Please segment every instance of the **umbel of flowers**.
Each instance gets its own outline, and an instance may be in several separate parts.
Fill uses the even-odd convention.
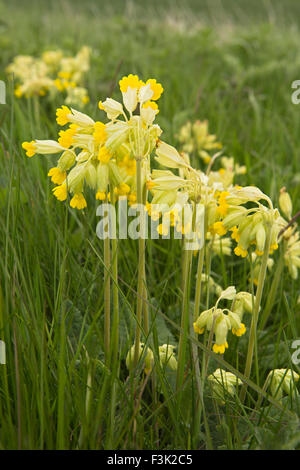
[[[221,299],[225,299],[234,301],[237,297],[235,288],[231,286],[224,291],[220,295],[214,307],[201,313],[197,320],[193,324],[195,332],[198,334],[204,333],[205,329],[212,331],[215,336],[215,342],[213,346],[213,352],[223,354],[228,347],[227,336],[230,329],[234,335],[241,336],[247,331],[243,322],[242,324],[242,319],[245,309],[244,301],[242,299],[241,294],[236,306],[237,312],[225,308],[221,309],[218,305]]]
[[[36,96],[44,96],[48,94],[53,97],[59,93],[65,95],[65,104],[82,107],[89,101],[87,89],[83,87],[84,81],[84,77],[90,66],[90,48],[84,45],[74,57],[65,56],[61,50],[53,50],[45,51],[41,57],[35,57],[28,55],[19,55],[14,58],[12,63],[7,67],[6,71],[9,75],[13,75],[16,84],[15,91],[15,96],[18,98]]]
[[[96,121],[85,114],[64,105],[57,110],[57,123],[64,128],[59,133],[57,141],[49,140],[35,140],[21,144],[30,158],[36,154],[60,154],[56,166],[50,169],[49,174],[53,183],[57,185],[52,191],[59,201],[66,201],[68,191],[71,195],[70,204],[72,208],[83,209],[87,205],[84,193],[87,187],[94,190],[96,199],[101,200],[110,199],[109,188],[112,183],[116,195],[126,195],[131,203],[136,202],[136,159],[139,154],[144,161],[143,170],[143,177],[145,181],[148,170],[146,160],[155,146],[157,138],[161,133],[159,126],[153,123],[158,110],[157,105],[153,98],[158,99],[162,91],[161,86],[157,84],[155,80],[144,83],[135,76],[131,76],[122,78],[120,85],[123,95],[124,105],[110,98],[99,104],[100,109],[104,110],[109,120],[107,123]],[[137,115],[132,114],[139,104],[140,111]]]

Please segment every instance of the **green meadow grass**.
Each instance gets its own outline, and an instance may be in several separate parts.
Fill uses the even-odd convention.
[[[174,374],[164,371],[157,362],[156,384],[140,382],[135,394],[125,366],[126,354],[133,341],[137,260],[137,243],[131,239],[119,242],[120,352],[120,370],[107,371],[103,361],[103,245],[96,235],[96,206],[91,193],[85,212],[73,210],[53,197],[47,172],[56,160],[43,156],[28,159],[21,147],[22,141],[37,138],[58,138],[54,110],[62,103],[41,99],[37,109],[30,100],[13,98],[12,87],[5,75],[5,66],[18,54],[38,54],[44,50],[58,47],[73,54],[85,43],[92,48],[92,61],[87,83],[91,100],[84,111],[96,119],[102,119],[96,103],[107,96],[120,97],[117,82],[124,75],[135,72],[144,78],[155,77],[164,87],[158,122],[164,131],[163,139],[176,145],[176,134],[187,119],[208,119],[211,131],[223,142],[226,154],[247,166],[247,174],[239,178],[242,184],[255,184],[271,197],[276,206],[280,188],[285,185],[292,196],[295,213],[300,210],[300,107],[291,103],[291,83],[300,78],[300,8],[296,1],[275,2],[217,1],[189,1],[181,2],[130,2],[114,1],[0,2],[0,78],[7,83],[7,105],[0,105],[0,338],[6,343],[7,365],[0,365],[0,449],[208,449],[300,449],[300,401],[285,399],[281,408],[265,399],[260,407],[254,407],[270,368],[292,368],[299,373],[299,368],[291,363],[291,342],[300,337],[299,281],[292,281],[286,269],[281,277],[274,306],[266,327],[258,333],[255,359],[245,405],[229,396],[224,407],[216,408],[206,384],[200,430],[195,424],[193,405],[196,384],[192,375],[179,402],[174,389]],[[151,340],[155,346],[168,342],[176,344],[179,338],[181,259],[180,243],[175,240],[148,240],[147,245],[147,271],[149,304],[152,321]],[[214,258],[212,262],[213,277],[224,287],[234,284],[238,290],[248,290],[248,273],[240,258]],[[231,340],[223,360],[210,353],[209,373],[228,362],[234,370],[244,371],[248,338],[247,334],[239,340]],[[269,291],[272,279],[270,273],[265,286],[265,294]],[[194,296],[195,270],[193,266],[191,300]]]

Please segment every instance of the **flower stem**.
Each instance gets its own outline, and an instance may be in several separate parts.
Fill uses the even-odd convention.
[[[195,400],[195,417],[193,431],[193,436],[195,436],[197,442],[200,431],[201,420],[201,416],[202,408],[205,414],[203,403],[203,390],[200,370],[199,363],[199,358],[198,347],[192,339],[197,337],[193,327],[193,322],[195,322],[199,316],[200,312],[201,293],[202,281],[202,275],[204,263],[205,246],[206,234],[206,222],[204,226],[203,241],[203,245],[200,250],[198,254],[197,275],[196,279],[195,296],[195,300],[193,316],[190,323],[191,344],[192,352],[193,363],[195,372],[196,383],[197,387],[197,392]]]
[[[113,364],[116,365],[118,357],[119,345],[119,303],[118,280],[118,243],[117,238],[112,238],[111,244],[112,258],[111,262],[112,264],[112,277],[113,283],[112,287],[113,293],[113,314],[112,337],[112,352]],[[111,200],[114,207],[116,203],[114,192],[114,188],[112,185],[111,190]]]
[[[135,346],[133,366],[136,367],[138,362],[139,357],[140,343],[141,331],[142,313],[144,301],[145,293],[145,238],[144,233],[145,229],[144,224],[144,214],[140,215],[141,224],[140,231],[141,235],[138,241],[139,250],[138,269],[137,301],[136,318],[135,342]],[[142,163],[141,159],[136,159],[136,172],[137,194],[137,203],[142,205],[143,201],[142,169]]]
[[[181,323],[181,327],[178,350],[178,362],[176,383],[176,387],[177,391],[182,387],[183,383],[184,369],[185,363],[186,349],[187,339],[189,324],[189,306],[190,284],[191,267],[192,255],[192,251],[185,249],[184,245],[184,274],[185,272],[183,295],[182,308]]]
[[[271,286],[268,296],[266,304],[261,320],[260,325],[259,324],[260,329],[264,329],[265,326],[268,320],[270,314],[272,310],[275,300],[277,296],[277,292],[282,272],[284,266],[284,262],[283,249],[280,254],[280,257],[276,267],[276,269]]]
[[[111,261],[110,246],[110,242],[109,233],[107,233],[107,237],[104,240],[104,263],[105,267],[104,276],[104,344],[105,356],[106,364],[108,364],[110,359],[110,267]]]
[[[263,255],[258,279],[258,283],[256,295],[256,299],[253,312],[250,330],[250,334],[249,338],[248,349],[244,374],[247,379],[251,378],[250,377],[252,365],[254,350],[256,339],[258,316],[260,308],[266,274],[268,260],[271,242],[271,232],[272,228],[271,225],[268,225],[267,233]],[[247,384],[245,383],[242,388],[240,398],[242,403],[244,402],[246,394],[247,388]]]

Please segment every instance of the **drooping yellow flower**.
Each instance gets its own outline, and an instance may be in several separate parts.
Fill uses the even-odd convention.
[[[67,106],[63,105],[62,106],[62,107],[57,109],[56,112],[56,120],[59,125],[63,126],[69,122],[70,122],[69,118],[68,117],[71,113],[70,109]]]
[[[22,143],[22,147],[25,151],[26,149],[26,154],[29,158],[30,157],[34,156],[36,152],[35,141],[30,141],[32,142],[24,142]]]
[[[224,344],[220,345],[219,345],[215,343],[213,346],[213,350],[216,354],[220,353],[218,354],[223,354],[225,353],[225,349],[229,348],[228,347],[228,345],[227,340]]]
[[[217,221],[219,222],[215,222],[212,227],[213,232],[218,235],[221,236],[225,235],[227,232],[227,231],[222,222],[223,221]]]
[[[70,202],[70,206],[73,208],[76,208],[80,210],[85,208],[87,205],[86,201],[82,193],[80,193],[74,195]]]
[[[128,201],[129,205],[133,205],[135,204],[137,200],[137,196],[135,192],[133,192],[129,194],[128,197]]]
[[[241,323],[241,327],[236,329],[234,328],[232,328],[232,333],[237,336],[239,337],[243,335],[244,333],[245,335],[246,329],[245,324]]]
[[[130,186],[123,182],[122,184],[121,182],[119,186],[115,188],[115,194],[119,196],[126,196],[130,191]]]
[[[99,150],[98,155],[98,159],[100,162],[105,164],[108,163],[112,156],[112,155],[109,151],[105,146],[102,146]]]
[[[96,194],[96,199],[102,201],[106,200],[106,198],[109,202],[110,200],[110,193],[105,194],[107,193],[106,192],[98,190]]]
[[[204,326],[203,328],[199,328],[196,323],[195,321],[193,324],[193,326],[195,333],[199,334],[203,334],[205,330]]]
[[[238,256],[242,256],[240,257],[244,258],[248,255],[248,251],[239,246],[237,246],[236,248],[235,246],[234,253]]]
[[[231,238],[237,242],[238,244],[240,237],[240,236],[238,232],[238,227],[236,226],[234,226],[228,230],[232,231]]]
[[[63,184],[56,187],[52,190],[55,197],[60,201],[65,201],[67,198],[67,188],[66,184]]]
[[[66,171],[62,171],[61,169],[57,167],[54,167],[49,170],[48,175],[49,176],[51,177],[51,181],[55,184],[61,185],[65,180],[67,175]]]
[[[99,143],[104,143],[107,137],[107,134],[105,130],[106,127],[105,124],[99,121],[98,121],[96,122],[95,122],[94,126],[95,132],[94,130],[93,136],[96,142]]]
[[[218,199],[218,204],[219,204],[217,208],[218,213],[223,217],[227,214],[228,208],[229,206],[227,202],[226,203],[226,198],[230,193],[226,191],[222,191]]]

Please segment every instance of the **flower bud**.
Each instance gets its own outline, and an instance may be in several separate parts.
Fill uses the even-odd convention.
[[[172,345],[165,344],[159,347],[159,356],[162,367],[163,366],[167,365],[171,370],[177,370],[177,362],[174,351],[172,350],[176,347]]]
[[[226,401],[226,395],[229,394],[232,398],[236,393],[236,388],[238,385],[242,385],[242,381],[232,373],[226,371],[221,369],[217,369],[214,373],[208,376],[208,381],[212,388],[213,393],[213,397],[218,401],[220,405],[225,405]]]
[[[292,202],[289,193],[287,192],[285,187],[282,187],[280,191],[279,202],[279,206],[284,215],[286,216],[289,221],[292,217]]]
[[[297,390],[295,384],[300,378],[299,374],[290,369],[275,369],[270,372],[268,376],[269,384],[272,396],[280,400],[283,396],[283,391],[287,394],[293,393],[297,393]]]

